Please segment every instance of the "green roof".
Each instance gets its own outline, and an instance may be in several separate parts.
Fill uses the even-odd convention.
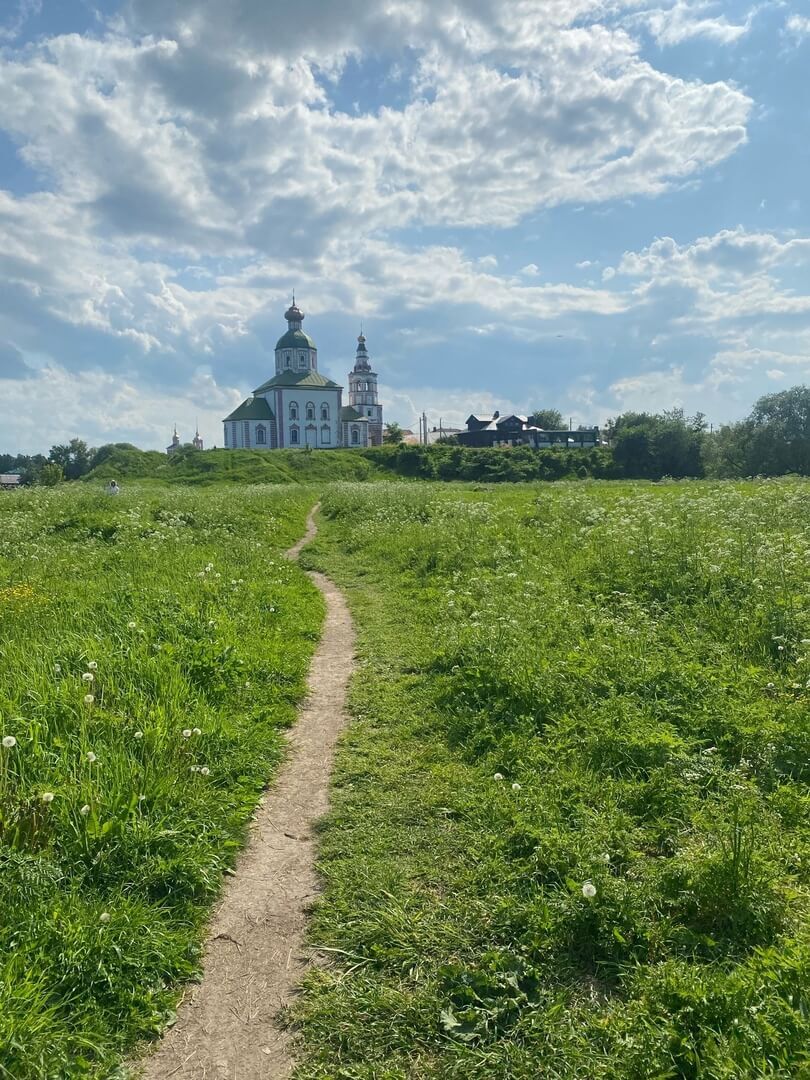
[[[247,399],[240,404],[225,420],[272,420],[274,415],[266,399],[254,396]]]
[[[315,349],[316,347],[312,339],[302,330],[295,330],[289,329],[278,341],[275,347],[276,350],[302,348]]]
[[[363,416],[359,413],[351,406],[344,406],[341,410],[341,421],[366,421],[369,419]]]
[[[255,390],[253,394],[259,394],[275,387],[294,387],[298,386],[307,387],[335,388],[340,389],[339,385],[314,370],[308,370],[303,372],[285,371],[272,377]]]

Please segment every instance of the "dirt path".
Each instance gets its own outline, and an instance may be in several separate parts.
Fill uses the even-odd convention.
[[[178,1012],[178,1020],[142,1067],[145,1080],[271,1080],[291,1074],[290,1038],[275,1021],[279,1008],[289,1002],[308,962],[302,950],[308,907],[320,888],[314,869],[315,847],[311,827],[328,809],[329,781],[336,739],[343,725],[346,689],[353,663],[354,637],[350,616],[342,595],[326,577],[315,572],[308,574],[324,595],[328,607],[323,635],[312,662],[308,682],[308,698],[289,737],[290,754],[256,812],[248,844],[224,890],[221,903],[212,920],[205,953],[203,981],[189,991]],[[314,508],[309,517],[306,534],[286,555],[293,560],[315,535]]]

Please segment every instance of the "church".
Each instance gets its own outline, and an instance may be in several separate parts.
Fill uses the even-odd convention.
[[[382,407],[378,402],[377,374],[372,370],[363,333],[359,335],[354,367],[349,374],[349,405],[343,405],[343,387],[318,372],[318,355],[315,343],[302,328],[304,315],[293,299],[292,306],[284,313],[289,328],[279,339],[275,348],[275,374],[263,383],[224,420],[224,447],[254,449],[367,447],[381,444],[383,428]]]

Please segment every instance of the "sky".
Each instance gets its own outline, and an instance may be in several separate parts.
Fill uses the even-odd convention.
[[[117,440],[164,448],[175,423],[186,441],[197,423],[207,445],[222,444],[222,417],[274,371],[273,350],[293,288],[319,352],[319,369],[345,387],[362,322],[387,418],[414,429],[423,409],[432,423],[459,427],[470,413],[557,407],[576,424],[600,424],[623,411],[681,407],[718,424],[744,416],[759,396],[810,380],[810,6],[800,0],[545,0],[302,0],[0,0],[0,451],[36,452],[77,435],[96,445]]]

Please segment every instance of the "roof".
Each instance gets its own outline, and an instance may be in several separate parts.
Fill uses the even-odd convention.
[[[289,329],[278,341],[275,347],[276,350],[288,348],[289,349],[301,348],[316,349],[314,342],[303,330],[299,329],[295,330]]]
[[[272,420],[274,415],[266,399],[261,397],[251,396],[244,401],[224,420]]]
[[[297,386],[341,389],[340,385],[328,379],[316,371],[310,369],[302,372],[284,371],[268,380],[255,390],[253,394],[260,394],[274,387],[293,387]]]
[[[351,406],[342,406],[340,417],[341,421],[359,421],[368,423],[368,418],[363,416],[359,413]]]

